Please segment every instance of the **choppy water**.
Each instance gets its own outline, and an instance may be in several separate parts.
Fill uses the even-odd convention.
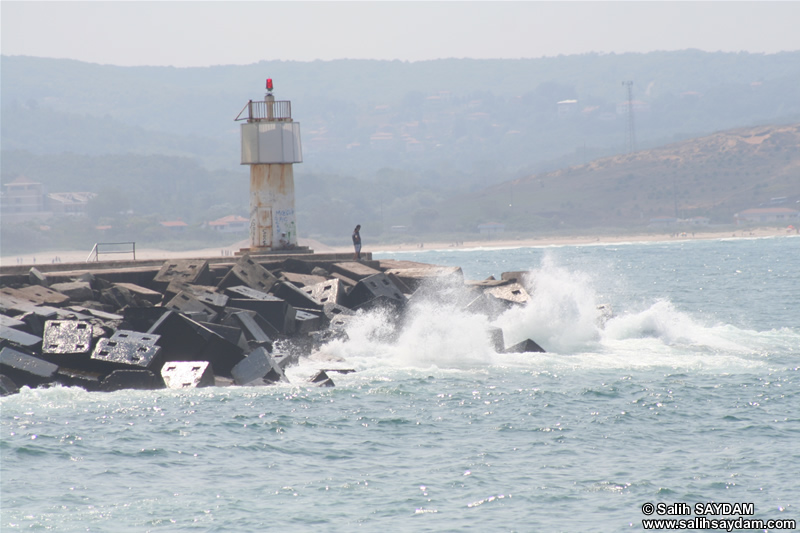
[[[515,269],[534,272],[534,302],[497,320],[510,344],[530,336],[550,352],[546,354],[496,354],[483,333],[488,321],[446,305],[419,304],[401,327],[379,314],[365,316],[351,327],[349,342],[336,342],[288,373],[294,384],[263,388],[215,388],[186,391],[123,391],[106,394],[63,388],[27,391],[2,399],[0,463],[1,531],[351,531],[642,531],[642,503],[754,503],[757,519],[800,519],[800,238],[783,238],[391,254],[397,258],[461,266],[468,278],[481,279]],[[304,380],[322,366],[354,367],[358,373],[334,376],[336,389],[305,387]],[[596,305],[611,304],[614,317],[598,323]]]

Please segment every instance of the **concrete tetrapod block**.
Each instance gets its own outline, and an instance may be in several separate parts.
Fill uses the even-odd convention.
[[[127,389],[152,390],[165,388],[163,380],[160,376],[148,370],[115,370],[103,379],[101,386],[101,390],[110,392]]]
[[[92,317],[107,321],[122,320],[124,316],[114,313],[110,313],[100,310],[99,310],[76,305],[65,308],[78,314],[74,317],[80,320],[87,320],[92,318]]]
[[[530,300],[530,296],[522,284],[515,282],[504,286],[487,289],[484,292],[497,298],[513,304],[525,304]]]
[[[189,286],[189,291],[197,300],[218,311],[224,308],[227,304],[229,297],[224,294],[217,292],[214,290],[209,290],[203,289],[198,286]]]
[[[324,268],[320,266],[314,266],[311,272],[312,275],[319,276],[326,280],[330,278],[331,276],[330,272]]]
[[[384,274],[391,275],[396,275],[410,290],[415,291],[425,282],[430,281],[447,284],[454,283],[463,284],[464,279],[461,267],[449,267],[429,265],[423,268],[399,268],[386,270]]]
[[[31,285],[37,285],[47,287],[49,284],[48,280],[45,274],[44,274],[35,267],[31,267],[29,271],[28,278]]]
[[[137,367],[145,369],[158,369],[163,363],[163,359],[160,355],[161,347],[157,345],[132,341],[121,341],[105,338],[100,338],[90,358],[95,361],[101,361],[111,366],[120,368],[131,367]]]
[[[323,322],[320,315],[309,311],[297,309],[295,316],[295,332],[301,334],[316,331],[322,328]]]
[[[50,285],[50,289],[59,293],[67,297],[68,300],[74,302],[81,302],[94,299],[94,294],[90,282],[80,281],[74,281],[72,282],[55,283]],[[58,303],[48,302],[54,305],[59,305]]]
[[[214,322],[218,316],[216,311],[196,298],[192,293],[185,291],[181,291],[163,307],[184,313],[184,314],[196,317],[205,316],[203,321]]]
[[[18,386],[26,386],[34,387],[53,382],[59,366],[52,363],[15,349],[10,347],[4,347],[0,352],[0,372],[8,377]]]
[[[400,306],[406,303],[406,297],[396,286],[386,274],[378,273],[360,280],[357,284],[350,292],[347,297],[347,305],[354,309],[378,298],[383,298],[385,302]]]
[[[169,301],[182,292],[193,295],[196,299],[218,311],[226,306],[229,297],[218,291],[216,287],[212,286],[208,286],[194,285],[179,281],[173,281],[167,288],[165,294],[165,300]]]
[[[320,370],[308,380],[320,387],[334,387],[335,383],[333,381],[324,370]]]
[[[284,300],[279,298],[269,300],[229,299],[228,309],[238,309],[251,310],[256,312],[265,320],[279,333],[283,335],[290,335],[294,332],[296,311],[294,307]]]
[[[353,288],[357,283],[357,281],[346,276],[338,272],[334,272],[331,274],[332,278],[339,280],[341,284],[344,289],[345,293]]]
[[[502,280],[488,279],[486,280],[466,280],[464,283],[466,287],[485,289],[505,286],[514,282],[507,280]]]
[[[271,349],[273,341],[269,333],[265,330],[265,326],[273,331],[275,336],[279,333],[275,330],[262,318],[254,311],[248,311],[242,310],[231,314],[231,323],[239,326],[244,334],[248,342],[253,342],[260,346],[262,345]]]
[[[133,283],[122,282],[118,282],[113,285],[126,290],[136,298],[150,303],[155,305],[161,302],[163,298],[162,293],[141,286]]]
[[[9,328],[20,329],[24,328],[26,324],[22,321],[5,315],[0,314],[0,326],[4,326]]]
[[[58,319],[58,314],[54,312],[43,314],[40,312],[29,312],[19,317],[25,323],[24,330],[39,337],[43,337],[45,324],[49,320]]]
[[[105,304],[117,310],[119,310],[132,305],[135,305],[135,300],[133,294],[125,287],[119,284],[116,284],[110,287],[101,289],[100,294],[100,300]]]
[[[324,306],[327,304],[338,304],[342,303],[345,292],[342,282],[338,279],[332,279],[314,285],[303,287],[302,290],[319,305]]]
[[[506,280],[512,282],[517,282],[522,284],[527,285],[531,278],[531,272],[527,271],[513,271],[509,272],[503,272],[501,275],[501,280]]]
[[[278,280],[273,274],[245,254],[236,263],[217,285],[218,289],[225,289],[233,286],[244,285],[256,290],[268,292],[271,288]]]
[[[333,303],[329,303],[324,305],[323,312],[329,321],[331,321],[337,317],[342,316],[352,316],[356,314],[353,310],[345,306]]]
[[[502,301],[491,294],[483,293],[473,299],[465,308],[468,312],[478,314],[484,315],[493,320],[500,316],[504,312],[509,309],[510,305],[508,301]]]
[[[301,288],[289,282],[281,281],[274,284],[270,292],[274,295],[285,300],[296,308],[316,309],[321,310],[323,306],[317,302]]]
[[[4,396],[17,393],[19,392],[19,389],[12,379],[7,376],[0,374],[0,396]]]
[[[165,261],[161,268],[153,280],[156,285],[165,288],[174,280],[179,280],[187,283],[205,285],[211,283],[211,278],[208,261],[199,259],[178,259]]]
[[[231,373],[236,384],[243,385],[262,379],[269,382],[288,381],[282,369],[265,348],[261,347],[252,352],[232,369]]]
[[[295,258],[287,258],[280,263],[280,269],[285,273],[296,273],[306,275],[311,275],[314,267],[312,263]]]
[[[393,259],[380,259],[378,262],[380,270],[385,272],[389,270],[400,269],[425,268],[432,266],[427,263]]]
[[[167,388],[174,389],[207,387],[215,385],[215,378],[210,364],[206,361],[175,361],[164,364],[161,370],[161,376]]]
[[[370,276],[380,273],[381,271],[359,262],[342,262],[340,263],[333,263],[331,266],[332,275],[340,274],[345,277],[357,282]]]
[[[308,274],[301,274],[293,272],[284,272],[280,275],[280,279],[291,283],[297,287],[304,288],[304,287],[314,285],[326,281],[326,278],[320,276]]]
[[[86,321],[70,320],[50,320],[45,323],[44,336],[43,338],[42,349],[43,354],[86,354],[90,353],[92,348],[93,330],[92,324]]]
[[[9,314],[14,314],[31,312],[35,306],[37,305],[30,301],[13,295],[4,290],[9,288],[3,288],[0,292],[0,313]]]
[[[299,362],[299,354],[296,350],[291,352],[276,352],[271,354],[273,359],[278,366],[283,370],[290,366],[295,365]]]
[[[34,285],[17,289],[17,294],[39,305],[47,305],[59,307],[68,302],[72,298],[68,295],[64,294],[52,287],[32,286]]]
[[[111,335],[111,340],[139,343],[154,345],[158,344],[161,335],[144,333],[137,331],[118,329]]]
[[[312,332],[308,335],[312,341],[318,345],[321,345],[336,340],[347,340],[349,337],[346,330],[351,321],[355,316],[355,312],[346,308],[340,308],[347,311],[338,314],[334,313],[326,314],[329,320],[328,327],[322,330]],[[340,306],[335,306],[331,304],[326,307],[326,312],[337,309]]]
[[[224,290],[230,298],[240,299],[269,300],[275,299],[276,297],[264,291],[259,291],[243,285],[229,287]]]
[[[146,332],[164,315],[172,311],[163,307],[127,307],[123,313],[123,325],[125,329],[140,332]]]
[[[49,288],[36,285],[38,286],[27,286],[20,289],[16,289],[9,287],[4,287],[0,288],[0,294],[4,302],[2,306],[3,310],[8,309],[17,309],[26,312],[30,310],[29,308],[21,308],[18,306],[28,304],[28,307],[41,305],[60,306],[69,302],[70,298],[67,296]]]
[[[244,333],[241,328],[222,324],[206,322],[198,322],[203,326],[220,336],[228,342],[239,347],[245,351],[250,351],[249,346],[245,337]]]
[[[36,346],[42,342],[42,338],[8,326],[0,325],[0,343],[5,344],[10,343],[25,347],[31,348]]]
[[[221,336],[189,318],[173,311],[169,311],[160,318],[150,329],[148,333],[157,334],[161,336],[159,343],[163,351],[164,361],[191,361],[202,360],[209,361],[213,368],[215,375],[230,376],[231,368],[244,358],[244,354],[241,348],[227,341]]]
[[[546,351],[534,341],[530,339],[528,339],[509,347],[505,348],[504,353],[546,353]]]
[[[412,294],[414,291],[409,287],[396,275],[392,273],[386,274],[389,278],[401,292],[407,295]]]
[[[56,381],[64,386],[73,387],[78,387],[88,391],[99,391],[101,388],[103,373],[71,368],[59,367],[55,377]]]

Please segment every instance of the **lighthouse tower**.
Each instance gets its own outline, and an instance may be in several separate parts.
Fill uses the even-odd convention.
[[[300,135],[300,124],[292,121],[290,101],[275,101],[272,79],[266,79],[267,92],[264,101],[249,101],[238,115],[235,121],[246,121],[241,124],[241,164],[250,166],[250,244],[249,253],[259,253],[298,249],[294,195],[293,163],[302,163]]]

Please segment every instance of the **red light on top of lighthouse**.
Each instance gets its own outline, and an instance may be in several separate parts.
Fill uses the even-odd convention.
[[[266,88],[268,91],[272,91],[273,89],[273,82],[271,78],[268,78],[266,81]]]

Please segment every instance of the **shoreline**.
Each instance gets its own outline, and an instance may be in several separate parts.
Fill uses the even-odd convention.
[[[457,246],[452,243],[442,242],[424,243],[423,248],[416,245],[376,245],[374,249],[365,250],[374,253],[401,252],[416,252],[428,250],[446,251],[451,250],[494,249],[557,246],[618,244],[648,242],[665,242],[688,241],[742,238],[762,238],[794,235],[794,232],[788,234],[785,229],[769,228],[759,228],[751,230],[737,231],[699,232],[684,234],[660,234],[656,235],[648,234],[598,235],[552,236],[536,238],[514,239],[503,239],[472,241],[461,241]],[[352,248],[342,247],[333,250],[339,252],[352,250]]]
[[[795,235],[798,230],[792,231],[782,228],[754,228],[745,230],[727,231],[702,231],[677,234],[643,234],[548,236],[519,239],[499,238],[488,240],[474,240],[454,242],[434,241],[415,244],[379,244],[371,245],[367,233],[363,253],[378,253],[463,250],[515,248],[534,247],[653,242],[665,242],[746,238],[759,238]],[[215,257],[230,256],[246,245],[248,241],[239,241],[225,247],[214,247],[182,251],[176,251],[153,248],[146,248],[136,251],[136,259],[142,260]],[[62,250],[12,256],[0,255],[0,267],[57,263],[85,263],[88,251]],[[300,238],[300,245],[309,247],[316,252],[325,253],[348,253],[353,251],[352,245],[342,246],[325,244],[314,240]]]

